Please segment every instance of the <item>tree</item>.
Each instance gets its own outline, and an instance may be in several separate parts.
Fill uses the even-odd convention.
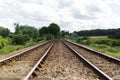
[[[42,27],[43,28],[39,29],[39,35],[42,36],[49,33],[48,27],[44,27],[46,26]]]
[[[8,37],[10,34],[10,30],[8,28],[0,27],[0,35],[3,37]]]
[[[18,34],[19,32],[19,27],[20,27],[19,23],[14,23],[15,29],[15,34]]]
[[[50,40],[54,39],[54,35],[50,34],[47,34],[47,40]]]
[[[25,34],[24,37],[25,37],[25,41],[29,41],[30,39],[29,35],[27,34]]]
[[[51,23],[48,28],[49,30],[49,34],[50,32],[53,36],[54,35],[55,38],[59,38],[60,36],[60,28],[57,24],[53,23]]]
[[[116,29],[102,29],[88,30],[84,30],[76,32],[79,36],[108,36],[109,38],[113,38],[120,39],[119,37],[120,33],[120,28]]]
[[[15,34],[13,35],[12,36],[12,43],[17,45],[21,45],[25,43],[26,38],[24,37],[27,37],[22,34]]]
[[[115,34],[109,36],[109,38],[118,39],[120,39],[120,32],[116,32]]]
[[[31,38],[33,39],[37,39],[39,36],[39,31],[34,27],[26,25],[23,25],[15,24],[16,28],[15,26],[15,34],[20,34],[27,35]]]
[[[40,37],[43,37],[44,39],[48,39],[50,36],[52,40],[52,38],[59,38],[60,36],[60,28],[57,24],[53,23],[51,24],[47,27],[45,27],[45,26],[39,29],[39,33]]]
[[[66,37],[64,36],[69,35],[69,31],[67,31],[63,30],[62,32],[61,30],[62,37]]]

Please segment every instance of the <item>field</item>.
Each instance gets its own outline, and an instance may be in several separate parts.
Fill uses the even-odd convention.
[[[104,39],[108,37],[106,36],[91,36],[88,38],[97,39]]]

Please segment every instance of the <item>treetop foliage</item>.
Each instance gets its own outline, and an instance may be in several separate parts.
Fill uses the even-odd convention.
[[[34,39],[38,38],[39,36],[39,31],[34,27],[26,25],[22,25],[16,24],[15,27],[16,25],[15,30],[15,34],[21,34],[25,35],[25,34]]]
[[[8,37],[10,34],[10,30],[7,28],[1,27],[0,25],[0,35],[3,37]]]
[[[49,25],[48,30],[49,28],[49,34],[50,32],[53,36],[54,35],[55,38],[59,38],[60,36],[60,28],[57,24],[53,23]]]
[[[53,23],[52,23],[47,27],[45,27],[45,26],[40,29],[39,30],[40,36],[44,36],[47,35],[50,37],[51,36],[52,40],[54,38],[59,38],[60,36],[60,28],[57,24]],[[52,37],[52,35],[53,35],[53,36]],[[49,35],[49,34],[50,34],[50,35]]]
[[[77,34],[80,36],[107,36],[111,38],[120,39],[120,28],[116,29],[102,29],[88,30],[84,30],[76,32],[77,31],[73,32]]]

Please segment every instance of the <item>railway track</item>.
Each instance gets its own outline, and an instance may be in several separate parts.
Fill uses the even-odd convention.
[[[46,50],[47,50],[50,45],[51,45],[52,41],[48,41],[50,42],[46,42],[42,44],[32,47],[29,49],[23,51],[11,56],[5,58],[1,60],[0,61],[0,80],[2,79],[5,80],[13,79],[17,80],[21,80],[29,71],[29,69],[30,71],[35,64],[36,64],[40,57],[42,57],[42,56]]]
[[[106,79],[102,76],[104,75],[100,75],[91,68],[87,66],[90,66],[84,62],[83,61],[80,57],[75,55],[76,53],[73,51],[72,51],[63,44],[61,40],[56,40],[54,44],[52,48],[52,46],[47,50],[45,54],[37,63],[24,79],[25,80],[102,80]]]
[[[76,51],[85,58],[98,68],[110,77],[111,79],[116,80],[120,80],[120,59],[117,59],[115,58],[104,54],[93,50],[77,44],[72,42],[66,41],[64,42],[69,45]]]
[[[15,55],[9,57],[5,59],[0,61],[0,80],[3,79],[8,80],[9,77],[9,79],[22,80],[20,79],[25,80],[111,80],[116,79],[114,80],[119,80],[120,68],[119,60],[116,59],[116,60],[107,58],[102,56],[102,58],[99,53],[99,57],[97,53],[97,52],[92,51],[85,48],[80,48],[80,46],[67,41],[62,40],[60,39],[61,40],[56,40],[53,42],[51,41],[35,47],[31,49],[27,50]],[[115,61],[117,60],[117,62]],[[8,79],[5,79],[6,78]]]

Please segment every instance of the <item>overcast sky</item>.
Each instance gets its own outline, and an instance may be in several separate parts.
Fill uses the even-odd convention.
[[[120,0],[0,0],[0,26],[6,27],[10,29],[12,31],[14,31],[14,27],[13,23],[18,22],[21,24],[26,24],[34,26],[37,28],[39,28],[43,26],[47,26],[51,23],[53,22],[58,24],[61,28],[62,30],[66,30],[71,32],[74,31],[84,30],[95,29],[101,29],[116,28],[120,28]]]

